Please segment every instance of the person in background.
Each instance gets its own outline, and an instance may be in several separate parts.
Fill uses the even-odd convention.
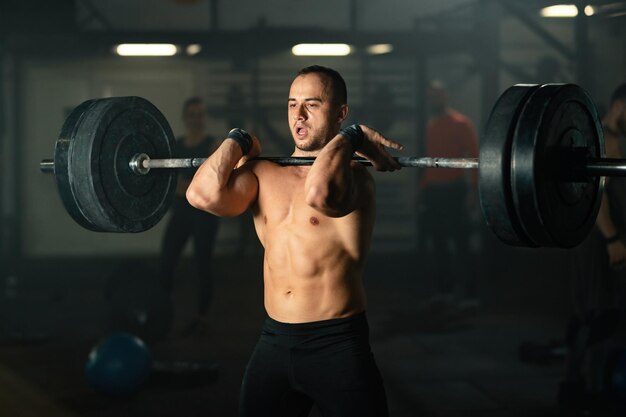
[[[212,298],[213,287],[211,266],[214,246],[219,224],[216,216],[194,208],[187,201],[185,194],[194,174],[197,169],[182,169],[178,171],[175,200],[171,209],[171,214],[162,241],[160,261],[160,282],[163,288],[171,295],[173,291],[173,283],[175,271],[178,265],[183,248],[189,239],[193,237],[194,249],[194,259],[199,285],[196,316],[183,331],[184,336],[207,328],[208,323],[207,316]],[[204,101],[198,97],[191,97],[184,102],[182,113],[182,118],[185,128],[185,134],[178,138],[172,152],[174,158],[186,158],[205,157],[211,154],[215,146],[215,142],[213,138],[207,135],[207,111]]]
[[[467,255],[471,231],[470,216],[477,208],[477,177],[475,169],[470,171],[459,169],[426,169],[418,184],[417,203],[422,209],[421,224],[428,256],[432,263],[431,268],[435,293],[431,300],[433,305],[447,307],[459,307],[461,303],[463,308],[479,306],[475,297],[473,274],[469,270],[469,259]],[[433,81],[428,88],[427,95],[431,116],[426,128],[426,155],[430,157],[478,158],[478,139],[475,127],[469,118],[448,105],[448,96],[445,86],[439,81]]]

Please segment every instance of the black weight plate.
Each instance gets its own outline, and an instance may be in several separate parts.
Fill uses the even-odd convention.
[[[59,194],[66,210],[77,223],[86,228],[92,230],[98,230],[82,212],[70,185],[69,149],[76,126],[81,123],[83,115],[95,100],[88,100],[76,107],[67,118],[63,125],[58,138],[55,144],[54,163],[54,174]]]
[[[152,170],[146,175],[136,175],[128,166],[133,155],[146,152],[151,158],[170,158],[174,138],[168,123],[158,109],[146,100],[138,97],[120,97],[92,100],[82,111],[79,117],[72,117],[84,104],[74,111],[64,126],[63,136],[58,139],[64,145],[56,145],[60,152],[55,152],[55,171],[60,164],[67,173],[59,183],[64,183],[62,193],[70,203],[68,210],[79,224],[91,230],[107,232],[141,232],[153,227],[164,215],[171,204],[175,186],[174,175],[171,170]],[[66,180],[70,189],[65,185]]]
[[[584,182],[567,181],[559,170],[564,153],[574,147],[585,147],[590,158],[604,157],[603,135],[600,121],[594,105],[587,93],[581,87],[571,84],[547,84],[534,91],[520,115],[512,146],[511,165],[512,192],[518,217],[526,233],[535,245],[546,247],[574,247],[583,241],[594,225],[600,206],[603,184],[602,177],[590,177]]]
[[[486,222],[494,234],[502,241],[507,244],[517,246],[534,246],[526,235],[518,220],[511,192],[510,174],[511,164],[511,146],[519,115],[529,96],[539,86],[531,85],[516,85],[506,90],[500,97],[491,111],[485,130],[485,134],[480,143],[479,170],[479,188],[481,209]]]

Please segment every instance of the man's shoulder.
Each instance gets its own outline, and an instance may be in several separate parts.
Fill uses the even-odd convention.
[[[448,115],[455,123],[460,124],[468,125],[473,125],[473,124],[469,117],[459,111],[454,109],[450,109],[448,113]]]
[[[428,127],[432,128],[443,125],[458,125],[474,125],[469,117],[457,110],[452,108],[448,108],[445,113],[435,117],[430,118],[427,123]]]

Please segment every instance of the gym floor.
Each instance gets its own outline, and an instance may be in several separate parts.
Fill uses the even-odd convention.
[[[563,335],[569,310],[566,251],[514,250],[498,246],[505,254],[489,251],[492,256],[479,259],[479,290],[483,303],[478,311],[455,315],[447,315],[426,306],[427,280],[417,272],[419,259],[410,253],[370,257],[365,280],[368,296],[372,346],[385,381],[391,416],[559,416],[556,400],[557,386],[562,375],[563,361],[556,360],[544,365],[522,363],[518,358],[518,344],[523,341],[547,341]],[[163,360],[213,360],[219,363],[218,377],[189,381],[174,379],[165,381],[152,379],[136,396],[124,399],[113,399],[94,392],[84,380],[84,365],[91,347],[106,333],[103,292],[109,260],[53,260],[30,263],[22,272],[18,289],[9,303],[5,302],[2,323],[5,337],[0,348],[0,415],[20,416],[235,416],[240,383],[246,362],[254,346],[264,315],[262,305],[261,256],[249,255],[245,262],[226,256],[216,258],[214,264],[215,296],[209,329],[183,338],[180,333],[193,314],[195,283],[189,262],[184,262],[179,269],[175,296],[176,316],[170,338],[150,347],[154,357]]]

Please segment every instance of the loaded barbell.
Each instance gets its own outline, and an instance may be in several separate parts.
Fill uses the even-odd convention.
[[[499,239],[510,245],[536,247],[572,247],[578,245],[591,231],[600,207],[604,176],[626,176],[626,160],[605,158],[602,128],[593,101],[583,89],[573,84],[547,84],[543,85],[517,85],[508,89],[500,96],[491,112],[480,147],[479,159],[465,158],[429,158],[397,157],[398,162],[405,167],[478,169],[481,208],[487,224]],[[174,136],[165,118],[154,105],[139,97],[118,97],[91,100],[81,103],[67,118],[56,141],[54,160],[43,160],[40,164],[41,171],[54,173],[59,193],[68,212],[77,223],[90,230],[104,232],[142,232],[154,226],[165,214],[173,199],[175,186],[174,173],[162,168],[193,168],[201,165],[207,158],[171,159]],[[311,165],[315,158],[281,157],[257,157],[283,165]],[[371,165],[365,158],[354,158],[361,164]]]

